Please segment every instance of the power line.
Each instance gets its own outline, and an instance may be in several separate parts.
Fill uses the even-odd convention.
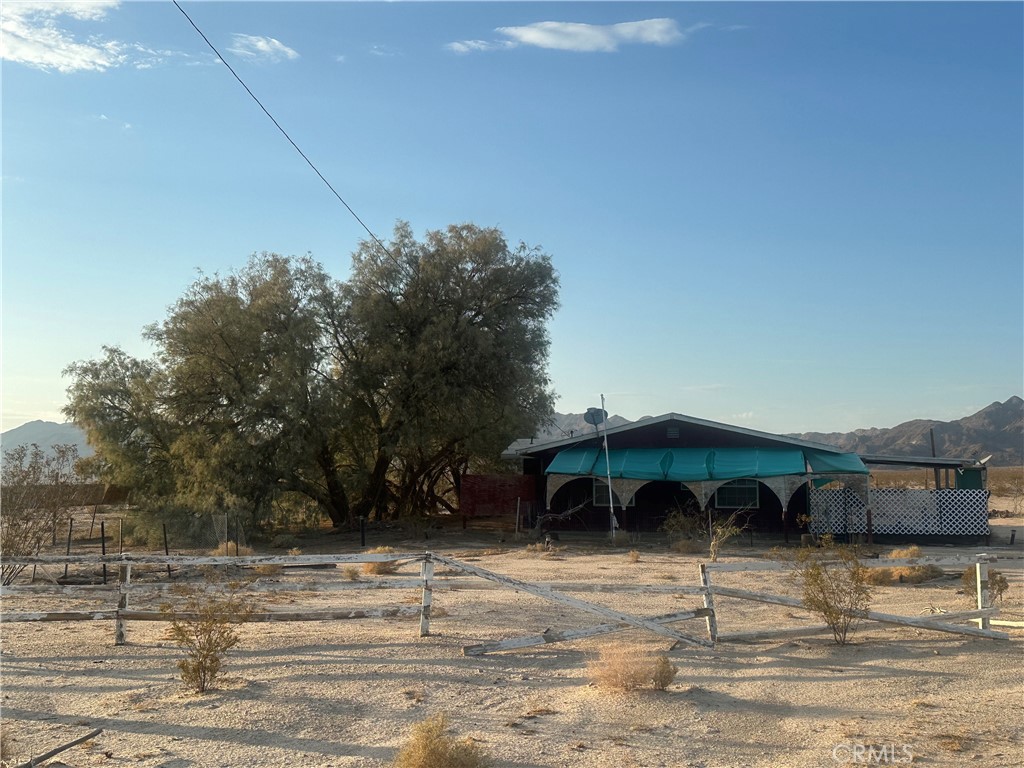
[[[228,69],[234,77],[314,172],[382,250],[387,255],[398,264],[397,259],[369,228],[342,197],[279,123],[231,66],[214,45],[176,0],[171,0],[218,58]]]

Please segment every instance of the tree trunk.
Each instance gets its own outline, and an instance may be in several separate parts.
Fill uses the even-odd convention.
[[[318,499],[321,506],[330,518],[335,529],[353,525],[354,517],[351,512],[347,496],[339,475],[329,447],[326,443],[321,446],[318,461],[324,476],[325,484],[327,491],[326,498]]]

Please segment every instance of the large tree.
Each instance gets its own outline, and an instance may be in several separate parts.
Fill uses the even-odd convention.
[[[117,349],[106,349],[103,359],[72,364],[67,415],[85,428],[107,475],[158,496],[171,494],[220,503],[227,498],[243,499],[258,511],[283,492],[297,492],[316,502],[338,527],[360,516],[427,512],[452,503],[459,476],[471,458],[496,455],[512,438],[527,433],[552,409],[546,370],[548,347],[546,323],[557,305],[557,278],[548,256],[523,244],[510,249],[500,231],[465,225],[430,233],[418,243],[407,224],[398,223],[391,243],[364,242],[354,255],[350,280],[336,283],[313,259],[255,255],[244,270],[227,277],[201,277],[171,309],[168,318],[146,330],[159,351],[153,361],[137,361]]]

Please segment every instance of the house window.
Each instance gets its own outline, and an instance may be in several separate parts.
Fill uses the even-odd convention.
[[[737,509],[750,508],[755,509],[759,508],[759,484],[757,480],[749,479],[738,479],[730,482],[720,487],[715,494],[715,507],[722,509]]]
[[[609,505],[609,487],[606,482],[603,482],[595,478],[593,482],[593,496],[595,508],[607,508]],[[615,508],[621,509],[622,505],[617,494],[613,494],[614,504]],[[635,507],[635,494],[629,500],[626,507]]]

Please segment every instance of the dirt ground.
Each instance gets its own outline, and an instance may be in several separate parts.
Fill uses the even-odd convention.
[[[473,657],[462,654],[467,645],[603,623],[591,614],[508,589],[451,589],[438,582],[431,636],[420,638],[417,618],[242,625],[217,689],[202,695],[186,692],[177,673],[181,651],[167,639],[165,623],[130,622],[127,645],[114,646],[112,621],[0,624],[3,737],[13,759],[25,760],[101,727],[102,735],[53,759],[70,767],[184,768],[250,766],[375,767],[390,765],[413,724],[437,712],[449,713],[457,736],[472,738],[500,768],[760,767],[907,764],[931,766],[1022,766],[1024,756],[1024,630],[1008,630],[1011,640],[978,638],[864,622],[847,646],[836,646],[828,634],[670,649],[671,641],[642,630]],[[699,556],[670,553],[659,538],[618,547],[565,535],[557,552],[531,551],[523,542],[445,532],[425,542],[387,542],[405,552],[431,550],[491,571],[534,582],[585,582],[606,584],[697,585]],[[593,685],[587,670],[602,644],[615,639],[665,654],[680,671],[666,691],[610,692]],[[992,552],[1010,583],[999,618],[1024,620],[1024,519],[995,519],[990,547],[924,547],[925,555]],[[953,570],[935,581],[875,588],[873,610],[909,616],[973,608]],[[420,592],[410,590],[302,591],[258,595],[265,609],[290,610],[417,604]],[[718,597],[716,606],[720,633],[812,625],[818,621],[802,610]],[[576,597],[637,615],[652,616],[701,606],[697,595],[574,593]],[[5,595],[3,612],[110,607],[110,598]],[[783,573],[715,573],[715,584],[796,596]],[[353,574],[340,567],[267,573],[261,581],[345,583]],[[331,536],[301,542],[305,553],[360,551],[352,536]],[[762,560],[767,550],[742,541],[726,550],[722,561]],[[703,618],[674,624],[679,631],[706,638]],[[415,577],[419,566],[410,562],[397,575]],[[138,580],[162,578],[158,571]]]

